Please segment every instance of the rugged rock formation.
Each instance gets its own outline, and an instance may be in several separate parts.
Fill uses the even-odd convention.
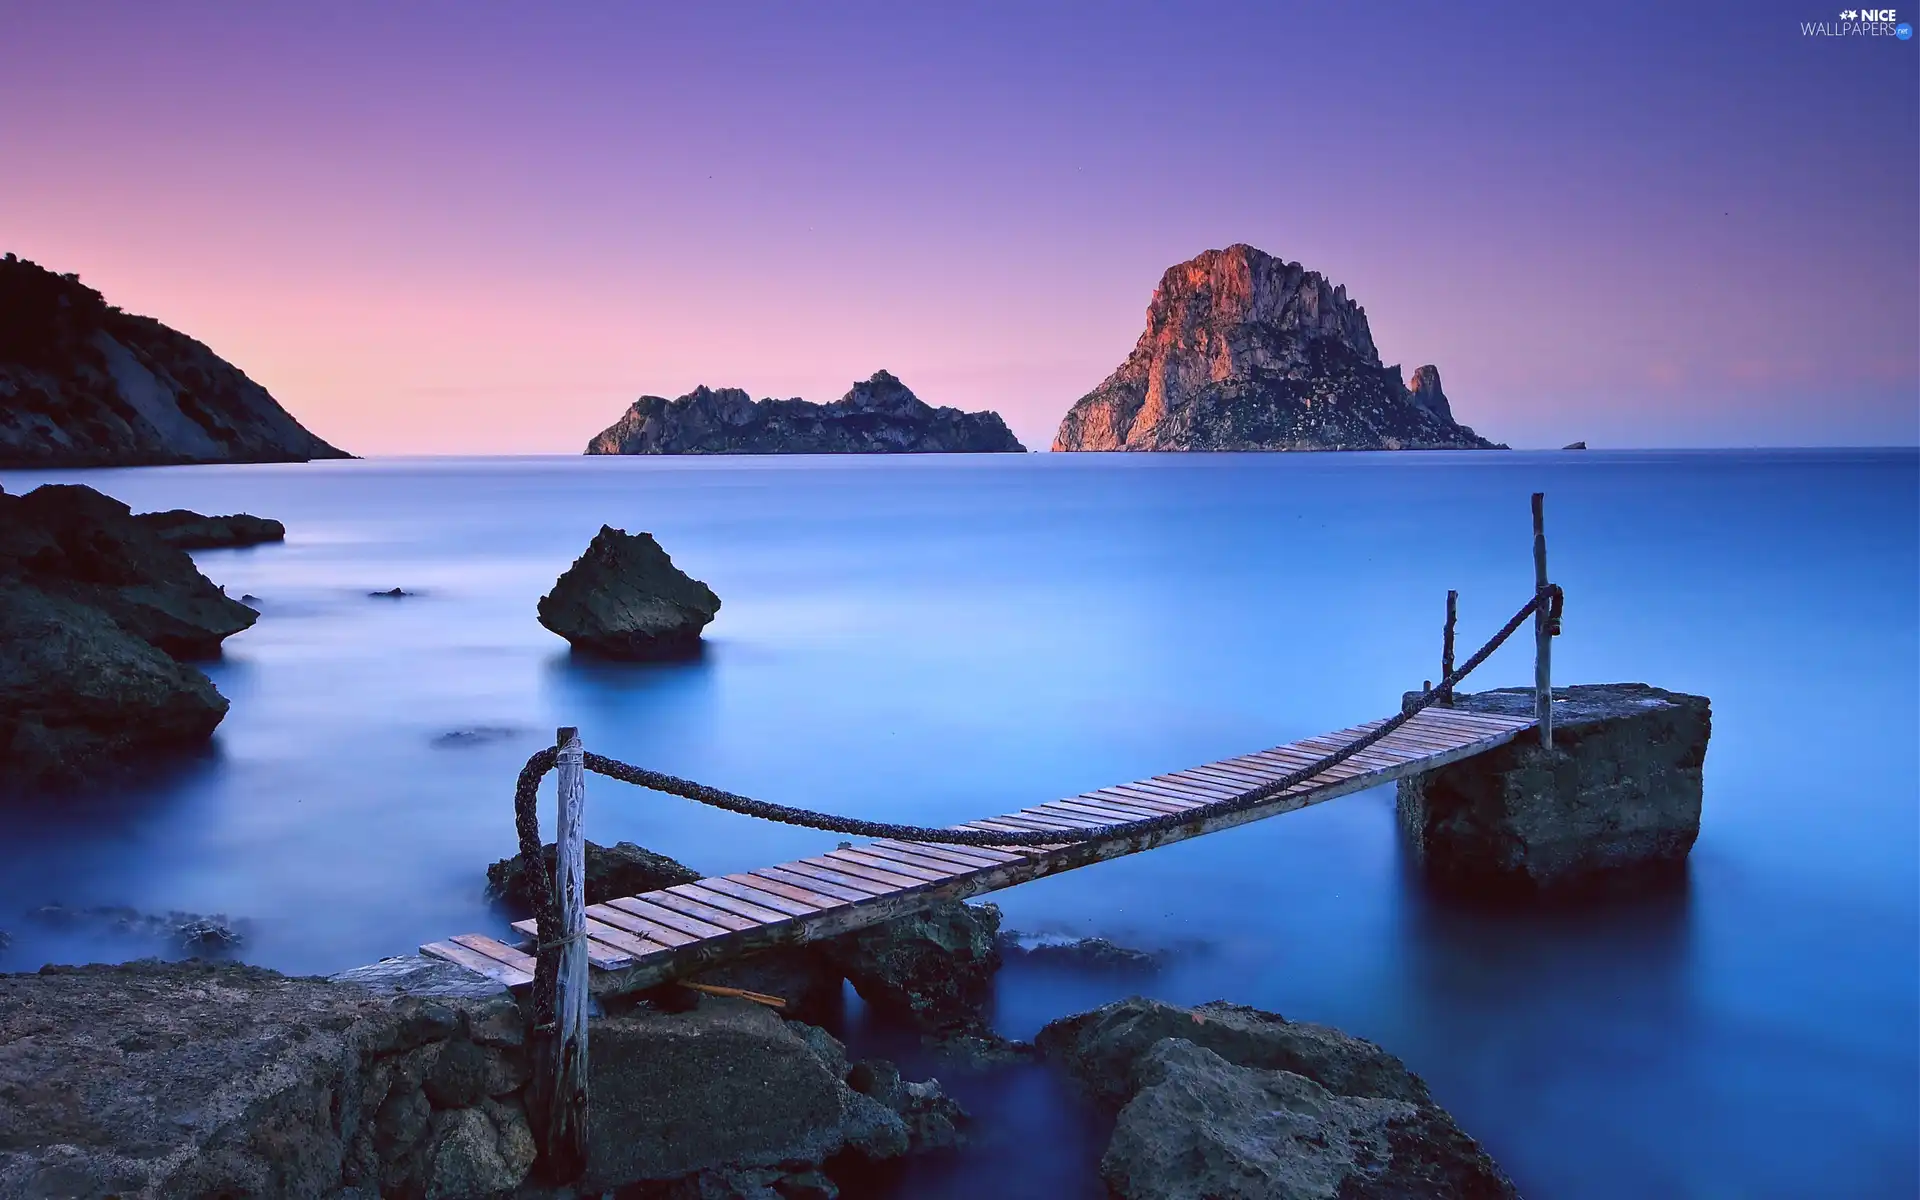
[[[1165,963],[1162,955],[1120,945],[1100,936],[1068,940],[1044,938],[1007,931],[999,934],[998,943],[1004,959],[1041,967],[1085,973],[1121,975],[1150,975],[1158,972]]]
[[[192,963],[50,968],[0,981],[0,1196],[277,1196],[459,1200],[472,1197],[554,1197],[532,1177],[537,1150],[522,1098],[530,1076],[524,1014],[503,991],[470,973],[410,956],[343,973],[331,981],[289,978],[258,968]],[[590,1028],[591,1182],[609,1191],[637,1187],[643,1195],[767,1197],[835,1195],[830,1169],[955,1144],[967,1116],[933,1081],[906,1084],[886,1062],[848,1064],[844,1048],[823,1030],[782,1020],[758,1006],[709,998],[685,1014],[642,1012],[595,1020]]]
[[[928,1032],[974,1031],[982,1025],[981,1010],[991,996],[993,977],[1002,962],[997,936],[1001,915],[997,905],[948,902],[837,938],[823,944],[827,955],[874,1010],[907,1021]]]
[[[37,787],[77,782],[149,757],[204,744],[224,715],[228,704],[205,676],[178,660],[216,656],[224,638],[251,625],[258,613],[230,598],[198,572],[188,554],[162,541],[117,501],[83,486],[46,485],[23,497],[0,494],[0,783]]]
[[[1712,725],[1709,699],[1629,683],[1554,688],[1554,749],[1547,753],[1532,736],[1398,783],[1398,817],[1410,850],[1430,878],[1447,887],[1478,894],[1514,894],[1587,889],[1681,870],[1699,831],[1703,793],[1703,765]],[[1455,707],[1472,711],[1531,716],[1535,700],[1532,689],[1516,688],[1456,696]]]
[[[1562,448],[1565,450],[1584,450],[1588,449],[1587,443],[1583,440],[1568,444]]]
[[[898,379],[884,370],[857,384],[841,399],[823,406],[796,398],[752,400],[744,390],[699,388],[674,400],[648,395],[637,400],[619,420],[588,443],[587,454],[798,453],[889,453],[1022,452],[1024,448],[994,412],[966,413],[951,407],[934,408],[921,401]]]
[[[1112,1194],[1127,1200],[1379,1200],[1412,1196],[1469,1200],[1504,1200],[1518,1195],[1498,1167],[1432,1100],[1424,1084],[1386,1051],[1337,1031],[1218,1001],[1188,1010],[1136,997],[1048,1025],[1036,1039],[1044,1052],[1067,1069],[1103,1108],[1118,1110],[1114,1135],[1100,1164]]]
[[[624,840],[608,848],[589,841],[585,843],[585,901],[590,905],[681,884],[698,882],[702,874],[671,859]],[[533,911],[533,883],[519,855],[492,863],[486,870],[488,898],[521,915]],[[542,847],[549,880],[554,877],[556,854],[554,843]]]
[[[722,603],[707,585],[681,572],[649,533],[633,535],[603,525],[583,555],[558,579],[554,588],[538,602],[540,624],[566,639],[577,650],[609,658],[644,660],[676,657],[696,651],[702,630],[716,615]]]
[[[1203,254],[1166,272],[1149,306],[1146,329],[1126,363],[1067,412],[1052,446],[1055,451],[1142,450],[1287,450],[1492,448],[1492,444],[1453,420],[1434,366],[1419,367],[1410,392],[1396,367],[1382,366],[1363,309],[1320,275],[1243,244]]]
[[[267,462],[349,457],[301,427],[262,387],[200,343],[152,319],[125,314],[72,275],[59,275],[9,254],[0,263],[0,465],[55,467],[206,462]]]
[[[285,527],[280,521],[243,514],[206,516],[183,509],[136,515],[136,521],[167,544],[181,550],[238,548],[285,540]]]

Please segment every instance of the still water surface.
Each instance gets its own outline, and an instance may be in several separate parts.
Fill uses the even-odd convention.
[[[930,823],[957,821],[1292,740],[1391,713],[1400,692],[1435,674],[1445,590],[1461,590],[1463,646],[1474,647],[1530,592],[1528,492],[1547,491],[1553,576],[1569,593],[1554,669],[1560,682],[1640,680],[1713,698],[1705,821],[1685,888],[1563,912],[1473,912],[1429,898],[1404,873],[1388,789],[1002,893],[1008,926],[1175,950],[1170,971],[1144,985],[1008,969],[997,1018],[1009,1035],[1139,989],[1185,1004],[1222,997],[1336,1025],[1399,1053],[1532,1197],[1909,1197],[1920,1193],[1920,706],[1920,454],[1837,452],[403,460],[276,466],[0,474],[9,491],[53,480],[87,482],[144,509],[249,510],[287,523],[286,545],[197,554],[202,570],[264,613],[209,671],[234,704],[208,757],[136,789],[0,816],[0,926],[15,934],[5,967],[133,956],[144,946],[36,926],[16,914],[49,901],[230,913],[251,920],[249,960],[294,972],[331,972],[455,932],[499,927],[480,899],[482,867],[514,849],[509,790],[519,762],[568,723],[597,751],[790,804]],[[534,603],[603,523],[650,532],[725,601],[701,661],[667,666],[587,665],[534,621]],[[984,1119],[975,1152],[892,1181],[891,1196],[1091,1198],[1102,1135],[1038,1070],[951,1082]],[[732,816],[592,778],[589,835],[642,842],[713,874],[820,851],[837,839]],[[1482,667],[1478,687],[1531,681],[1524,637]]]

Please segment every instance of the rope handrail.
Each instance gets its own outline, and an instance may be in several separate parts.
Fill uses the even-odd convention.
[[[1176,813],[1080,829],[1025,832],[931,827],[846,817],[763,801],[587,752],[584,767],[599,774],[731,812],[824,831],[912,842],[983,846],[1052,846],[1152,833],[1257,807],[1356,755],[1393,733],[1419,712],[1450,696],[1452,688],[1480,665],[1543,605],[1557,627],[1565,596],[1558,585],[1548,584],[1536,592],[1476,653],[1378,727],[1306,765],[1246,792]],[[553,1017],[539,1006],[551,1003],[550,974],[557,969],[557,956],[548,948],[560,926],[550,875],[542,854],[535,799],[539,782],[557,761],[557,749],[546,748],[533,754],[522,768],[515,788],[515,815],[522,862],[531,877],[539,950],[535,987],[536,1023]]]

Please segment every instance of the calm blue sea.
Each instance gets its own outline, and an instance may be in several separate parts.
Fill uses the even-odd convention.
[[[1920,453],[1909,451],[421,460],[0,475],[7,490],[82,480],[144,509],[243,510],[284,520],[286,545],[199,554],[202,570],[264,612],[210,671],[233,705],[210,756],[137,789],[0,814],[0,925],[15,937],[0,966],[134,955],[128,942],[45,930],[17,915],[47,901],[230,913],[253,922],[248,959],[293,972],[332,972],[459,931],[497,927],[481,900],[482,867],[514,849],[509,790],[519,762],[570,723],[594,750],[775,800],[857,814],[951,823],[1389,715],[1402,691],[1436,674],[1445,590],[1461,591],[1462,646],[1475,647],[1531,590],[1528,493],[1546,491],[1552,572],[1569,596],[1554,665],[1559,682],[1644,681],[1713,698],[1704,826],[1684,890],[1531,916],[1467,911],[1429,899],[1405,874],[1387,789],[1002,893],[1008,926],[1173,949],[1174,967],[1145,985],[1008,970],[998,1020],[1010,1035],[1140,988],[1182,1003],[1223,997],[1338,1026],[1399,1053],[1532,1197],[1911,1197],[1920,1193]],[[534,620],[535,602],[602,524],[649,532],[725,601],[701,662],[646,668],[580,664]],[[885,1189],[898,1197],[1093,1197],[1101,1135],[1040,1071],[953,1082],[984,1118],[979,1147],[960,1162],[919,1169]],[[588,792],[590,837],[636,840],[715,873],[818,851],[837,839],[720,814],[593,777]],[[1483,667],[1479,687],[1531,681],[1524,637]],[[440,735],[486,726],[510,733],[449,749]]]

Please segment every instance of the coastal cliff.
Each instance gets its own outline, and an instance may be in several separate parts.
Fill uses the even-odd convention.
[[[1054,451],[1441,449],[1499,448],[1454,420],[1434,366],[1420,366],[1409,389],[1397,366],[1382,366],[1363,308],[1319,274],[1242,243],[1175,265],[1164,274],[1148,308],[1146,328],[1130,356],[1105,382],[1071,406],[1051,446]]]
[[[620,420],[589,441],[586,454],[936,453],[1025,451],[998,414],[991,412],[966,413],[954,408],[928,406],[893,375],[883,370],[856,384],[839,400],[821,405],[796,398],[752,400],[744,390],[701,387],[673,400],[647,394],[634,402]]]
[[[261,386],[199,342],[152,319],[123,312],[72,275],[59,275],[9,253],[0,263],[0,466],[71,467],[233,462],[278,462],[351,457],[307,431]]]

